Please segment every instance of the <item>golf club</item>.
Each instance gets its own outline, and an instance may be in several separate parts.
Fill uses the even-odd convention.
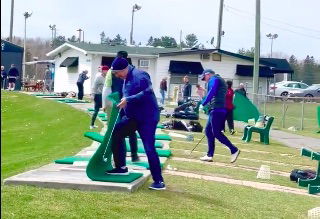
[[[194,151],[204,138],[206,135],[204,135],[199,141],[196,145],[191,151],[189,155],[191,155],[193,151]]]

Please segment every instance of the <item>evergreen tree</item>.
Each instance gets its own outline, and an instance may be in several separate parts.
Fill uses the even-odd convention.
[[[148,41],[146,45],[148,46],[152,46],[154,41],[153,37],[151,35],[150,38],[149,37]]]
[[[126,39],[121,39],[123,38],[119,35],[121,34],[117,34],[115,38],[112,40],[112,44],[119,45],[126,45],[127,43]]]
[[[163,36],[162,38],[161,36],[161,43],[163,47],[168,48],[176,48],[177,46],[176,40],[172,37],[167,36]]]
[[[73,34],[71,38],[68,38],[68,42],[78,42],[79,41],[77,37],[74,35]]]
[[[61,35],[57,37],[52,41],[51,46],[53,48],[59,47],[61,45],[66,42],[65,37],[66,36],[61,36]]]
[[[195,47],[198,42],[197,36],[196,35],[192,33],[193,34],[190,34],[186,35],[185,39],[186,41],[186,45],[190,48]]]

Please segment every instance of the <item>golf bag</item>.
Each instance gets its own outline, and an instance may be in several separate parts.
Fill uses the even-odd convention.
[[[166,129],[180,130],[187,131],[198,132],[202,132],[203,128],[199,122],[195,121],[191,121],[188,123],[184,122],[186,121],[177,120],[171,119],[173,120],[167,121],[162,123]]]
[[[174,114],[173,112],[172,117],[176,118],[192,120],[198,120],[199,118],[199,110],[200,102],[193,101],[189,101],[189,102],[184,103],[176,108],[174,110]]]
[[[290,175],[290,180],[293,181],[297,182],[299,178],[302,179],[310,179],[315,178],[316,174],[316,172],[312,170],[303,170],[296,169],[292,170],[292,171]]]

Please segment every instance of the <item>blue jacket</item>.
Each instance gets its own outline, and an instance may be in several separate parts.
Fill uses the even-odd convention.
[[[207,95],[202,102],[203,107],[204,106],[208,104],[209,104],[209,110],[216,109],[224,109],[225,107],[225,98],[227,90],[227,87],[225,82],[220,76],[216,74],[217,75],[212,76],[208,83],[208,93]]]
[[[128,76],[124,82],[123,91],[123,95],[127,101],[127,105],[124,110],[127,117],[134,119],[139,122],[145,123],[150,122],[158,122],[160,118],[160,112],[158,108],[157,100],[153,90],[151,81],[148,73],[137,69],[135,67],[129,66]]]

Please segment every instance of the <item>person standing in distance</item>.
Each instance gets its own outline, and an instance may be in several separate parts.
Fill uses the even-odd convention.
[[[85,80],[89,79],[88,75],[87,77],[88,72],[89,71],[85,70],[84,71],[80,73],[77,81],[78,93],[78,100],[82,100],[84,95],[84,84]]]

